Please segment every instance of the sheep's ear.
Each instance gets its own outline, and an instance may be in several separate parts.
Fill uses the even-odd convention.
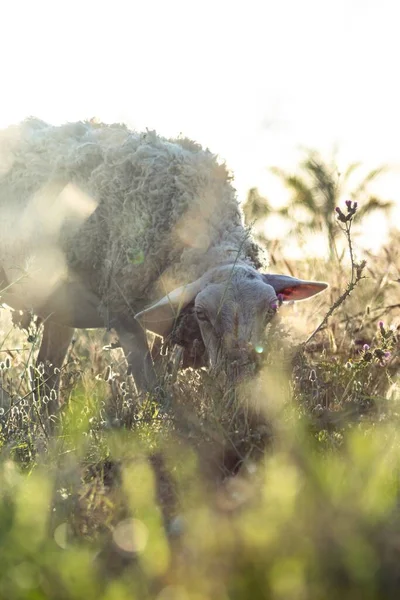
[[[156,303],[135,315],[135,319],[146,329],[163,337],[169,336],[173,328],[180,311],[188,305],[197,295],[204,286],[203,277],[194,282],[178,288],[169,293]]]
[[[284,302],[292,300],[295,301],[306,299],[315,295],[321,292],[327,288],[328,284],[324,282],[312,281],[306,281],[289,276],[272,274],[263,275],[264,282],[273,287],[277,294],[282,294]]]

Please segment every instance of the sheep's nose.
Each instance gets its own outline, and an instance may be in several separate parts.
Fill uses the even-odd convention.
[[[229,346],[228,354],[230,359],[233,361],[240,361],[252,359],[256,356],[256,351],[252,343],[250,342],[239,340],[232,340]]]

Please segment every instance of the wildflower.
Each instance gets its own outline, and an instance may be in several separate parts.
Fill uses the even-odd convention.
[[[363,347],[363,351],[366,352],[370,349],[370,346],[368,344],[364,344]]]
[[[347,218],[338,206],[337,208],[336,206],[335,211],[336,211],[338,220],[344,223],[345,223]]]
[[[378,327],[381,329],[384,329],[384,325],[383,321],[379,321],[378,323]]]
[[[354,215],[357,209],[358,205],[358,203],[356,202],[352,202],[351,200],[347,200],[345,203],[347,207],[348,213],[352,216]]]
[[[347,215],[345,215],[339,207],[336,207],[335,210],[337,214],[337,216],[340,222],[345,223],[351,221],[357,210],[358,205],[357,202],[353,202],[350,200],[346,200],[345,202],[347,209]]]

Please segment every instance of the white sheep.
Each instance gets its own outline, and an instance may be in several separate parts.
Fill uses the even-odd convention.
[[[3,301],[14,308],[35,313],[45,320],[43,339],[37,360],[61,368],[74,328],[112,327],[118,334],[138,389],[150,389],[156,380],[148,349],[145,329],[183,344],[185,351],[184,366],[212,365],[240,369],[254,359],[254,348],[261,343],[267,323],[276,312],[278,293],[285,299],[301,299],[314,295],[326,287],[326,283],[302,281],[288,276],[261,274],[260,250],[245,229],[229,172],[210,151],[187,139],[164,139],[154,132],[136,133],[121,125],[108,125],[86,122],[54,126],[35,119],[30,119],[0,135],[0,286]]]

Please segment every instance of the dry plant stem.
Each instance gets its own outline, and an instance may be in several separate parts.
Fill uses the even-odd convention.
[[[35,386],[35,388],[27,393],[16,401],[13,401],[9,409],[5,412],[6,417],[11,413],[11,409],[15,406],[22,404],[22,402],[32,396],[41,388],[45,386],[48,381],[49,381],[50,377],[46,378],[42,382]],[[36,415],[36,416],[46,438],[49,439],[49,437],[38,409],[34,403],[32,406]],[[4,387],[0,384],[0,388],[5,391]]]
[[[372,313],[378,312],[380,314],[374,315],[373,319],[376,320],[384,316],[388,311],[400,308],[400,303],[396,303],[398,304],[386,305],[388,306],[369,308],[369,312]],[[352,320],[359,317],[363,317],[366,315],[366,311],[364,310],[350,316]],[[339,323],[345,323],[350,320],[348,315],[346,318],[340,320]]]
[[[351,220],[345,223],[345,228],[343,229],[342,230],[347,238],[350,256],[351,262],[351,267],[352,269],[351,274],[351,283],[355,282],[354,281],[354,275],[356,271],[356,265],[354,259],[352,243],[351,236],[351,228],[352,222]]]
[[[378,312],[379,313],[370,318],[374,320],[374,321],[378,320],[387,314],[389,311],[400,308],[400,303],[396,303],[398,304],[386,305],[388,306],[370,308],[369,311],[370,313],[374,313]],[[366,316],[366,311],[364,310],[349,316],[349,315],[344,318],[339,320],[340,324],[344,323],[348,323],[348,322],[357,318]],[[326,329],[326,324],[321,327],[320,331]]]
[[[354,280],[349,283],[347,288],[343,294],[337,299],[326,314],[324,318],[320,324],[303,344],[303,348],[313,339],[318,332],[324,329],[329,319],[337,308],[342,304],[351,293],[354,289],[360,280],[366,278],[362,276],[362,272],[363,268],[361,268],[357,274]]]
[[[337,308],[342,304],[355,288],[361,279],[364,279],[363,272],[366,265],[365,260],[358,264],[354,262],[354,257],[351,236],[351,221],[347,221],[342,229],[346,237],[348,244],[351,262],[351,279],[345,291],[334,303],[329,309],[321,323],[301,346],[302,350],[313,339],[318,332],[325,328],[329,319]]]

